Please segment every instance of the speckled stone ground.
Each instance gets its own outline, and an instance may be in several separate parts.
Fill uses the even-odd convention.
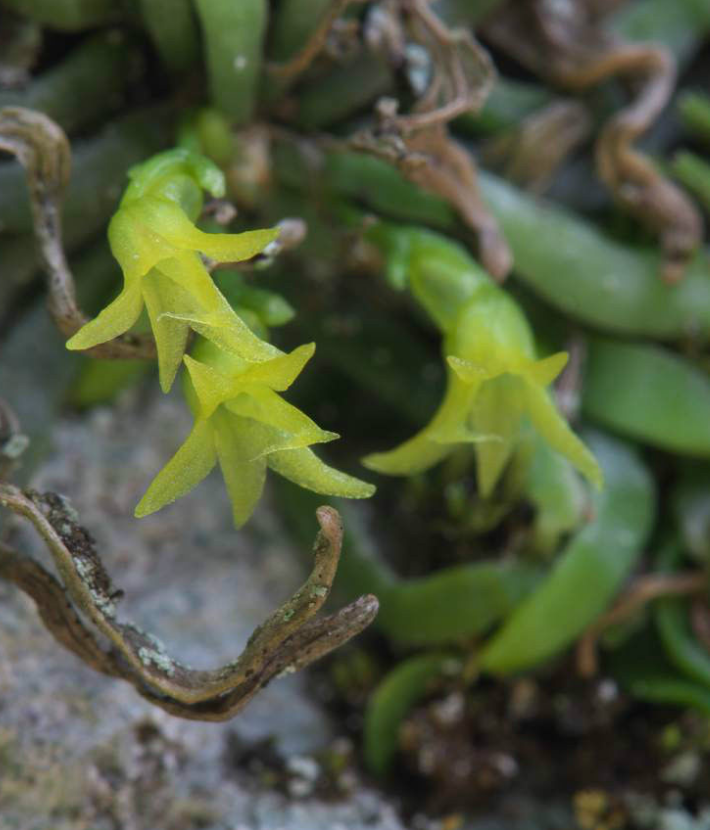
[[[196,828],[243,830],[378,830],[397,830],[402,827],[393,807],[357,782],[346,796],[326,803],[309,794],[309,776],[317,770],[310,758],[337,738],[337,729],[310,697],[305,679],[298,675],[273,682],[235,721],[216,725],[181,721],[151,707],[126,684],[100,676],[59,647],[39,622],[32,602],[8,584],[0,583],[0,828],[28,830],[190,830]],[[32,486],[66,494],[96,539],[108,570],[126,594],[119,613],[161,637],[171,654],[196,667],[208,667],[237,656],[253,628],[298,585],[302,574],[267,499],[245,533],[234,532],[222,483],[215,474],[182,502],[142,521],[132,518],[133,507],[151,478],[179,444],[189,427],[189,419],[178,399],[159,397],[147,386],[125,395],[116,407],[96,410],[86,417],[62,418],[52,430],[52,450],[32,476]],[[279,755],[302,762],[293,764],[299,786],[273,789],[234,760],[233,745],[250,746],[270,737]],[[31,528],[13,520],[9,529],[13,545],[47,562],[46,554]]]

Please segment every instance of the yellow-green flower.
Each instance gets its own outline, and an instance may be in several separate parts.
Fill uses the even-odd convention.
[[[184,356],[190,377],[186,382],[186,394],[196,419],[192,430],[186,441],[154,480],[136,509],[136,517],[148,515],[190,491],[219,463],[231,499],[235,524],[239,528],[250,517],[262,493],[268,467],[301,486],[319,493],[352,498],[365,498],[374,494],[373,486],[341,472],[320,461],[309,446],[333,440],[339,435],[321,429],[301,411],[284,400],[278,393],[288,388],[314,353],[315,344],[303,345],[287,355],[277,351],[276,357],[260,363],[250,363],[217,347],[213,342],[201,341],[194,352],[196,358]]]
[[[459,247],[445,238],[421,230],[381,228],[373,238],[389,253],[395,252],[396,258],[389,263],[390,274],[400,286],[406,273],[411,290],[445,334],[443,348],[447,363],[447,388],[443,401],[428,425],[413,437],[391,451],[367,456],[362,462],[369,468],[386,474],[406,475],[424,472],[464,444],[474,444],[479,490],[485,497],[491,493],[517,445],[524,418],[528,418],[539,434],[598,487],[602,485],[602,474],[597,461],[559,413],[546,389],[566,364],[565,352],[538,361],[529,324],[512,298],[492,282]]]
[[[161,387],[168,392],[182,359],[190,327],[252,361],[270,360],[279,352],[255,335],[233,310],[216,287],[201,259],[200,252],[218,262],[235,262],[248,259],[261,252],[277,235],[275,228],[237,234],[214,234],[201,232],[193,222],[201,211],[203,188],[217,196],[224,193],[223,175],[213,164],[199,155],[183,149],[174,149],[158,155],[130,171],[131,182],[109,226],[109,242],[123,272],[124,286],[117,298],[67,342],[68,349],[87,349],[123,334],[135,324],[145,304],[157,344]]]

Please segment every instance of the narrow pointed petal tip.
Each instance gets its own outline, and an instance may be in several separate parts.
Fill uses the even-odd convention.
[[[414,475],[424,472],[445,458],[452,450],[451,445],[433,441],[420,433],[392,450],[387,452],[369,454],[360,460],[363,466],[377,473],[388,475]]]
[[[535,385],[528,383],[525,388],[525,394],[527,401],[527,410],[534,427],[550,446],[564,456],[598,489],[603,488],[603,472],[595,457],[580,438],[572,430],[567,422],[557,410],[547,391]]]
[[[604,489],[605,483],[603,471],[592,453],[585,447],[586,453],[588,457],[585,460],[585,465],[583,469],[580,465],[580,469],[583,473],[598,491]]]
[[[155,477],[137,506],[133,515],[139,518],[146,516],[175,501],[192,490],[205,478],[216,464],[217,458],[211,427],[206,420],[196,422],[191,432],[184,443],[161,471]]]
[[[148,503],[146,503],[145,495],[138,504],[135,509],[133,514],[135,518],[142,518],[150,515],[161,508],[158,506],[152,506]]]
[[[296,484],[320,494],[359,499],[369,498],[377,491],[375,486],[340,471],[324,463],[308,447],[274,452],[265,458],[269,467],[279,474]]]
[[[95,319],[89,321],[66,342],[66,348],[70,350],[85,350],[114,339],[129,330],[135,323],[140,315],[143,302],[141,288],[138,284],[123,289],[116,299],[103,309]]]
[[[567,364],[569,356],[567,352],[559,352],[548,357],[537,360],[531,363],[527,368],[527,374],[530,380],[542,386],[547,386],[555,380]]]

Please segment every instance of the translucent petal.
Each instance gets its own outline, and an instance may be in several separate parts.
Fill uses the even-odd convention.
[[[220,416],[216,428],[216,442],[218,458],[230,498],[235,526],[240,527],[247,521],[253,512],[262,494],[266,473],[266,461],[262,458],[250,459],[250,454],[254,448],[250,429],[220,412]]]
[[[279,233],[278,229],[261,229],[232,234],[205,233],[194,227],[189,240],[195,243],[195,249],[218,262],[236,262],[246,260],[260,253],[272,242],[277,239]]]
[[[598,488],[603,487],[603,475],[600,467],[594,456],[573,432],[566,421],[558,411],[546,391],[528,382],[524,385],[528,413],[535,428],[551,447],[563,455]]]
[[[131,182],[124,194],[121,205],[128,204],[141,200],[147,195],[164,193],[176,179],[188,179],[197,190],[206,190],[216,197],[224,196],[225,189],[224,175],[212,161],[198,153],[183,147],[175,147],[157,154],[130,169],[128,175]]]
[[[99,344],[109,341],[126,332],[134,325],[141,313],[143,302],[140,280],[131,283],[127,283],[117,298],[104,308],[96,318],[88,322],[75,334],[66,343],[67,348],[71,350],[87,349]]]
[[[146,205],[150,204],[151,217],[150,226],[171,245],[177,248],[198,251],[219,262],[236,262],[248,259],[263,251],[266,246],[278,237],[278,229],[262,229],[235,234],[215,233],[206,233],[199,230],[187,217],[178,205],[164,199],[151,199],[147,197],[141,203]]]
[[[179,285],[197,301],[202,312],[215,312],[221,310],[226,302],[214,283],[212,278],[206,269],[198,254],[193,252],[177,251],[173,249],[170,257],[163,260],[155,267]]]
[[[568,360],[568,353],[564,352],[560,352],[546,358],[528,363],[528,364],[522,372],[529,381],[542,387],[546,387],[556,379],[565,366]]]
[[[523,412],[523,381],[510,375],[503,375],[484,384],[471,414],[472,423],[476,431],[496,438],[476,444],[477,477],[479,491],[485,498],[491,494],[511,454],[520,429],[520,423]]]
[[[480,388],[480,383],[470,383],[462,381],[455,372],[450,372],[446,394],[439,408],[428,425],[413,437],[389,452],[372,454],[361,460],[364,466],[382,473],[396,475],[413,475],[429,469],[452,452],[454,444],[483,439],[468,428],[470,410]]]
[[[470,428],[470,412],[479,394],[482,385],[481,381],[477,378],[463,382],[455,372],[449,372],[447,390],[441,405],[429,426],[431,438],[438,442],[450,444],[465,441],[477,440],[478,436],[474,434]]]
[[[451,369],[453,370],[459,379],[465,383],[479,383],[489,377],[489,373],[483,367],[468,360],[465,360],[455,356],[447,356],[446,360]]]
[[[301,447],[316,443],[323,443],[339,438],[338,434],[323,430],[302,411],[285,401],[275,392],[265,387],[252,386],[245,388],[244,392],[226,404],[228,410],[243,417],[251,418],[276,429],[281,433],[284,441],[291,448]]]
[[[205,418],[210,417],[220,404],[238,394],[238,386],[233,378],[228,377],[221,372],[208,365],[195,360],[186,354],[184,360],[200,404],[200,415]]]
[[[256,336],[230,307],[228,313],[221,313],[207,316],[203,319],[191,318],[185,318],[193,330],[226,351],[231,352],[248,361],[259,362],[269,360],[281,353],[277,348]]]
[[[289,353],[249,367],[242,377],[245,383],[258,383],[263,384],[277,391],[283,391],[289,388],[315,352],[315,342],[298,347]]]
[[[113,254],[120,265],[126,280],[137,279],[147,273],[160,261],[173,255],[174,248],[152,230],[149,217],[139,204],[126,207],[121,207],[111,220],[108,231],[109,242]]]
[[[429,428],[427,427],[389,452],[373,453],[363,458],[361,462],[365,467],[384,474],[395,475],[413,475],[423,472],[438,463],[451,453],[453,446],[433,441],[429,436]]]
[[[186,345],[189,329],[186,323],[168,315],[170,310],[188,303],[189,299],[176,284],[155,269],[143,278],[143,294],[158,352],[159,376],[161,388],[165,394],[169,391],[182,360]]]
[[[195,330],[221,347],[251,361],[259,362],[283,355],[280,350],[258,337],[236,313],[218,289],[196,253],[176,251],[174,256],[160,263],[159,270],[180,285],[200,303],[202,309],[192,314],[175,313]]]
[[[276,451],[267,457],[266,461],[271,469],[300,486],[318,493],[349,498],[367,498],[374,494],[376,487],[335,469],[324,463],[308,448]]]
[[[139,517],[148,515],[188,493],[207,476],[216,463],[215,441],[211,424],[205,420],[198,420],[187,439],[173,457],[157,475],[136,508],[135,515]]]

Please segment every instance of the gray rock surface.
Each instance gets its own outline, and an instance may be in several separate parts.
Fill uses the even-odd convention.
[[[393,807],[355,781],[346,796],[325,802],[313,796],[307,780],[299,786],[274,788],[235,760],[230,745],[248,746],[272,737],[276,753],[291,760],[292,771],[308,778],[309,770],[319,771],[310,758],[337,738],[337,730],[311,696],[304,676],[297,675],[273,682],[236,720],[222,725],[181,721],[151,707],[126,684],[100,676],[58,646],[39,621],[33,603],[12,586],[0,582],[0,828],[28,830],[218,830],[397,830],[402,827]],[[53,451],[32,477],[32,486],[66,494],[99,544],[102,557],[117,586],[127,592],[118,613],[160,637],[171,654],[196,667],[209,667],[237,656],[255,626],[298,585],[303,575],[274,513],[264,503],[244,532],[234,532],[222,480],[214,473],[192,494],[150,518],[135,520],[132,509],[153,476],[189,431],[189,418],[178,398],[160,398],[150,384],[124,395],[116,407],[58,421],[52,432]],[[13,545],[47,563],[48,557],[33,530],[15,519],[3,525]]]

